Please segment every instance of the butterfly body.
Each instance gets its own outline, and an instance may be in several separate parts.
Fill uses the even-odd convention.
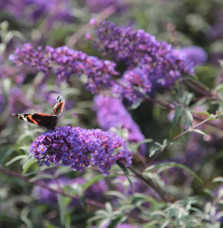
[[[21,114],[13,114],[16,118],[35,124],[39,126],[44,127],[48,129],[55,129],[57,123],[58,117],[61,113],[63,109],[64,103],[64,102],[61,96],[58,96],[56,105],[55,105],[53,114],[52,115],[44,113],[39,113],[29,114],[25,113]]]

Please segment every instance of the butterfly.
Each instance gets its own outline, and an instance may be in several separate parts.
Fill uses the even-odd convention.
[[[57,96],[57,101],[54,107],[54,110],[52,115],[43,113],[39,113],[29,114],[25,113],[21,114],[11,114],[14,116],[19,119],[21,119],[27,122],[29,122],[48,129],[55,129],[55,127],[57,123],[58,116],[61,114],[65,103],[62,97],[61,96]]]

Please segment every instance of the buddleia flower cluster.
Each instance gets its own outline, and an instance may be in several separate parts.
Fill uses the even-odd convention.
[[[93,93],[99,93],[100,89],[104,89],[112,86],[113,82],[111,79],[112,76],[118,74],[115,70],[116,64],[110,61],[105,60],[101,60],[93,56],[89,56],[83,52],[70,49],[67,46],[55,48],[48,46],[44,50],[41,46],[35,49],[29,44],[25,44],[21,49],[17,49],[14,55],[11,55],[10,58],[15,64],[19,66],[26,65],[44,73],[47,77],[52,69],[55,73],[60,81],[68,80],[72,74],[76,74],[80,77],[84,73],[87,77],[86,88]]]
[[[131,165],[132,156],[132,152],[127,149],[124,139],[121,138],[111,133],[105,132],[99,129],[89,130],[83,129],[79,127],[75,127],[65,126],[66,127],[56,128],[55,131],[48,131],[38,136],[37,140],[32,143],[30,149],[30,153],[34,155],[40,165],[45,165],[49,166],[51,162],[57,165],[70,166],[73,170],[84,171],[84,168],[90,165],[98,167],[99,171],[106,175],[112,166],[117,162],[121,162],[126,167]]]
[[[120,99],[113,97],[101,95],[97,95],[94,99],[94,107],[96,111],[97,115],[97,119],[99,126],[105,130],[108,130],[113,127],[120,127],[128,130],[128,141],[136,143],[141,141],[145,139],[145,138],[137,124],[134,121],[129,113],[120,100]],[[140,152],[145,155],[145,144],[142,144],[139,148]]]
[[[161,88],[170,88],[175,82],[179,78],[185,74],[192,75],[194,72],[193,66],[189,60],[183,56],[178,54],[170,44],[156,40],[156,38],[143,30],[133,30],[129,27],[120,27],[110,22],[105,21],[99,24],[95,24],[95,31],[96,37],[94,41],[95,45],[106,55],[110,55],[117,62],[121,61],[125,63],[127,67],[127,70],[123,77],[124,85],[126,80],[127,81],[127,91],[129,96],[129,85],[132,91],[133,89],[132,96],[136,98],[124,96],[126,94],[126,90],[125,86],[121,86],[119,89],[121,95],[130,100],[130,104],[137,101],[136,97],[139,92],[135,90],[135,87],[141,88],[141,92],[150,95]],[[139,99],[142,98],[140,94]]]

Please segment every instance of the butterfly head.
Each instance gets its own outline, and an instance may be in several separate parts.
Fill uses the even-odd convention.
[[[61,95],[60,94],[57,98],[57,104],[59,102],[63,102],[63,99]]]

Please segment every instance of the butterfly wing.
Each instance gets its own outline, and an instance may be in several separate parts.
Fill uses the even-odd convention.
[[[54,105],[54,110],[53,115],[59,116],[62,112],[63,111],[64,103],[65,103],[62,97],[63,96],[58,96],[57,98],[57,102],[55,106]]]
[[[51,115],[43,113],[37,113],[33,114],[14,114],[15,117],[23,120],[37,125],[40,126],[44,127],[48,129],[54,129],[57,123],[57,116],[55,115]]]
[[[57,123],[57,119],[58,117],[61,113],[63,109],[64,103],[64,101],[62,97],[60,96],[57,97],[57,102],[54,108],[54,111],[52,115],[47,114],[43,113],[38,113],[30,114],[24,113],[26,114],[13,114],[16,118],[21,119],[28,122],[44,127],[48,129],[55,129],[55,127]]]

